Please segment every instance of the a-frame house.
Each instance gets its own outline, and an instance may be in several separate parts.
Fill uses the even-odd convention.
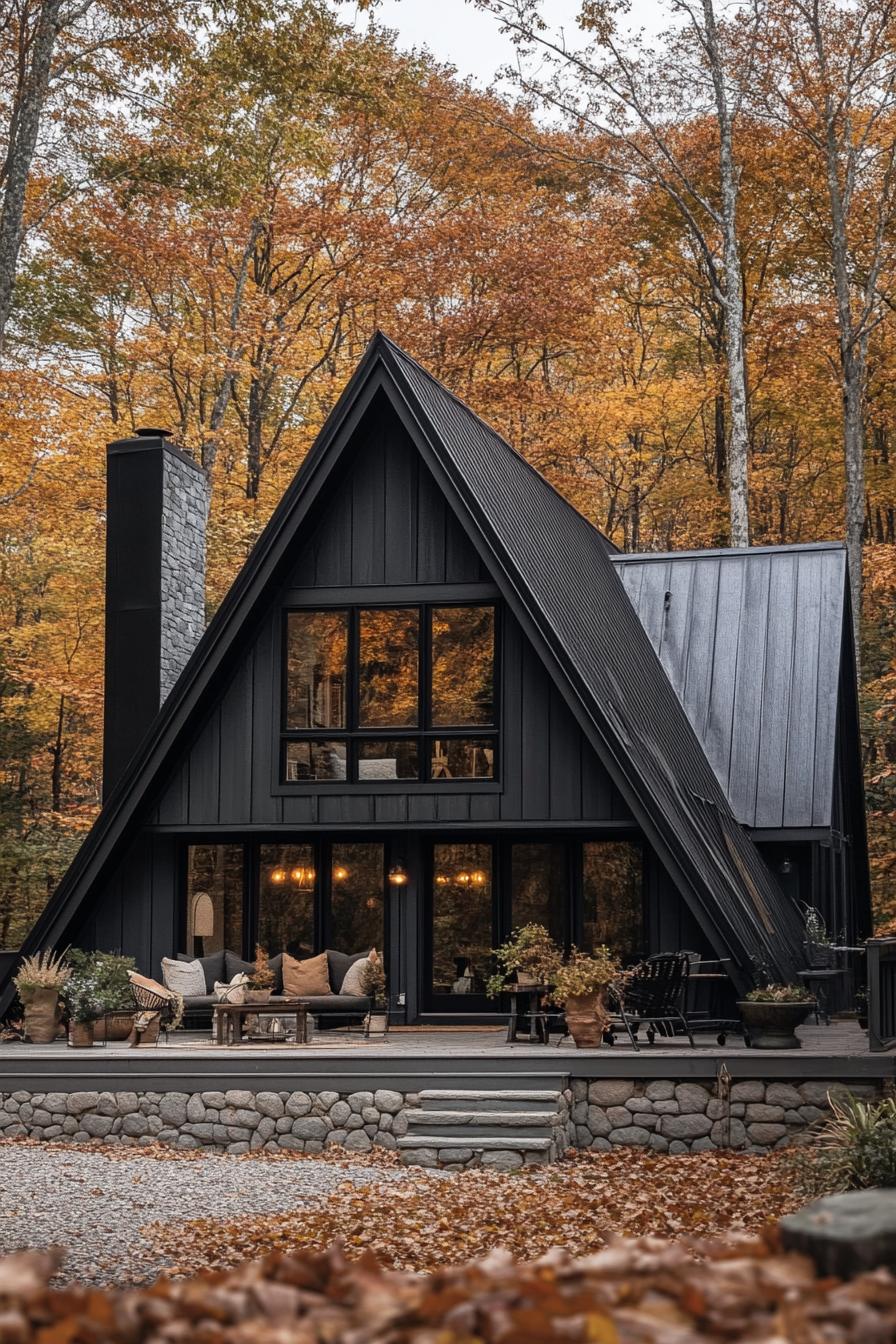
[[[378,333],[209,627],[200,636],[206,481],[193,462],[156,431],[110,446],[106,698],[106,800],[99,817],[24,949],[71,943],[124,951],[155,976],[162,956],[230,948],[246,956],[259,938],[269,951],[384,946],[395,1021],[492,1014],[483,986],[492,948],[517,924],[537,919],[568,945],[607,941],[626,958],[685,947],[723,960],[737,991],[750,985],[758,967],[786,981],[804,964],[800,903],[823,899],[855,936],[870,932],[850,627],[841,547],[805,548],[825,557],[815,570],[792,549],[793,591],[777,569],[759,609],[743,597],[733,636],[725,585],[698,582],[667,555],[661,583],[644,576],[657,557],[624,557],[483,421],[388,339]],[[781,622],[815,608],[816,578],[837,628],[836,653],[815,639],[814,705],[806,708],[800,660],[753,663],[758,694],[737,680],[737,648],[755,645],[755,621],[782,643]],[[788,786],[760,752],[762,715],[779,713],[798,744],[787,758]],[[798,807],[800,769],[811,769],[816,787]],[[755,760],[742,740],[741,721],[757,724]],[[818,853],[837,849],[821,890]],[[680,655],[682,618],[695,632],[682,662]],[[700,563],[747,565],[741,551]],[[813,756],[802,758],[811,708]],[[755,774],[742,789],[747,756]]]

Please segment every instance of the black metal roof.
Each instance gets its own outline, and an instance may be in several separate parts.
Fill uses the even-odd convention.
[[[781,979],[791,979],[800,960],[801,924],[795,905],[785,897],[738,823],[613,567],[607,540],[490,427],[385,336],[377,333],[303,464],[271,518],[121,780],[108,799],[70,867],[22,950],[61,944],[84,902],[132,838],[178,753],[186,749],[197,722],[223,687],[247,632],[285,575],[294,539],[374,397],[386,394],[489,566],[503,594],[553,672],[560,688],[714,948],[734,959],[733,975],[741,986],[748,980],[751,960],[758,954]]]
[[[837,719],[846,612],[847,570],[845,547],[835,542],[798,546],[613,556],[613,562],[643,626],[683,706],[738,820],[752,828],[830,828],[832,821]]]

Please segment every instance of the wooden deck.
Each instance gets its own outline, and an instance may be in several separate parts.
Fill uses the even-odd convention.
[[[333,1032],[304,1045],[217,1047],[206,1033],[176,1033],[160,1045],[133,1050],[117,1043],[76,1051],[61,1043],[45,1046],[7,1043],[0,1045],[0,1094],[21,1090],[190,1091],[243,1087],[252,1090],[348,1091],[386,1086],[403,1092],[443,1086],[471,1088],[536,1085],[561,1078],[637,1078],[714,1079],[723,1065],[732,1078],[867,1081],[896,1080],[896,1051],[870,1054],[867,1035],[853,1022],[834,1022],[829,1026],[800,1027],[801,1049],[792,1051],[749,1050],[736,1035],[721,1048],[713,1037],[697,1037],[697,1048],[671,1040],[634,1052],[628,1044],[591,1050],[505,1041],[503,1029],[394,1028],[385,1040],[366,1040],[361,1036]]]

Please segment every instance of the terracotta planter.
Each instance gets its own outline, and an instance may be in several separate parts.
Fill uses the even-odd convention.
[[[128,1039],[133,1025],[134,1009],[111,1012],[98,1019],[94,1027],[94,1041],[124,1041]]]
[[[260,990],[255,990],[246,988],[244,1002],[248,1004],[267,1004],[272,996],[272,989]]]
[[[61,1016],[58,990],[50,988],[32,990],[24,1004],[24,1040],[33,1043],[52,1043],[57,1037]]]
[[[587,995],[569,996],[564,1005],[564,1012],[569,1033],[572,1037],[577,1048],[599,1048],[609,1021],[609,1015],[606,1005],[606,988]]]
[[[74,1048],[92,1048],[94,1041],[94,1032],[95,1024],[92,1020],[88,1022],[71,1022],[69,1029],[69,1045]]]
[[[814,1001],[797,1002],[739,1001],[738,1006],[750,1047],[760,1049],[792,1049],[801,1048],[801,1042],[795,1034],[796,1029],[816,1007]]]

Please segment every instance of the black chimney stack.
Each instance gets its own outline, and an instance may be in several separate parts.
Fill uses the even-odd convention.
[[[168,430],[140,429],[136,437],[109,443],[107,451],[106,616],[103,776],[103,798],[109,797],[203,632],[205,620],[205,538],[210,486],[205,471],[168,439]]]

